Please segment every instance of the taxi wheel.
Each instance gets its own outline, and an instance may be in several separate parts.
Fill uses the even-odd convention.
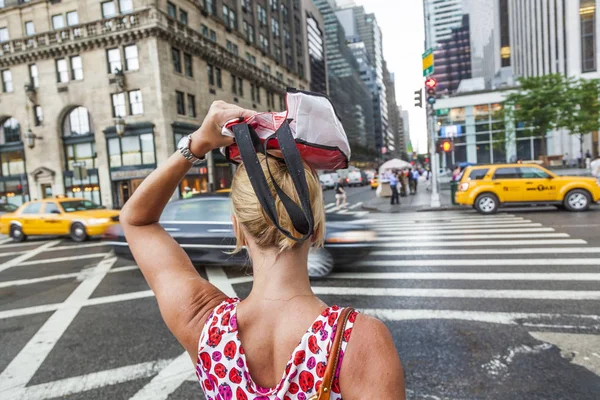
[[[492,214],[496,213],[499,207],[499,200],[494,194],[490,193],[483,193],[476,198],[474,206],[477,211],[482,214]]]
[[[333,269],[334,265],[334,261],[332,255],[326,250],[322,248],[317,249],[312,247],[309,252],[308,259],[308,271],[309,277],[314,278],[322,278],[328,275]]]
[[[584,211],[589,209],[591,201],[591,196],[587,191],[579,189],[575,189],[567,193],[563,203],[565,208],[570,211]]]
[[[22,242],[27,239],[27,237],[23,232],[21,227],[17,225],[12,225],[10,229],[10,236],[14,242]]]
[[[72,225],[70,231],[70,236],[73,241],[78,242],[82,242],[86,240],[87,240],[88,236],[84,227],[82,223],[77,222],[73,224]]]

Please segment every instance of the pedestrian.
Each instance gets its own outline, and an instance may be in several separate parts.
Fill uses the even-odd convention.
[[[252,289],[244,300],[229,297],[198,273],[183,249],[176,244],[158,221],[173,192],[193,165],[178,151],[151,173],[134,192],[120,214],[120,222],[133,256],[156,297],[161,315],[167,326],[190,355],[206,398],[261,398],[267,400],[290,398],[306,399],[318,392],[314,385],[332,389],[325,394],[332,400],[349,399],[405,399],[404,377],[399,357],[389,330],[381,321],[352,309],[326,305],[313,293],[308,275],[308,260],[310,247],[323,245],[325,230],[325,215],[319,179],[306,163],[301,171],[308,187],[309,209],[314,218],[313,233],[310,239],[299,243],[292,238],[301,236],[279,201],[274,212],[280,227],[293,237],[286,236],[267,215],[253,189],[244,164],[240,164],[234,176],[231,190],[232,220],[237,250],[247,249],[253,271]],[[221,135],[221,126],[232,119],[252,117],[253,112],[222,102],[214,102],[201,127],[191,135],[187,152],[199,158],[215,149],[232,144],[234,139]],[[258,161],[263,172],[286,193],[296,193],[290,172],[280,160],[258,154]],[[137,345],[153,346],[157,343],[138,343]],[[342,334],[336,337],[335,326]]]
[[[563,156],[562,160],[563,164],[563,167],[567,167],[568,166],[569,154],[567,151]]]
[[[582,166],[583,154],[581,150],[580,150],[578,154],[577,162],[577,166],[578,168],[582,168]]]
[[[587,150],[585,156],[585,165],[586,169],[590,169],[590,165],[592,160],[591,159],[591,154],[589,150]]]
[[[461,173],[461,169],[459,165],[456,165],[456,166],[452,173],[452,181],[455,181],[459,180],[459,177]]]
[[[407,169],[406,172],[407,179],[409,184],[409,193],[410,195],[414,195],[415,193],[415,184],[413,178],[412,171],[409,169]]]
[[[185,187],[184,190],[184,192],[182,196],[183,199],[187,199],[192,197],[193,195],[193,193],[190,187]]]
[[[431,190],[431,171],[429,167],[428,166],[425,170],[424,175],[427,183],[426,186],[426,190],[429,191]]]
[[[416,168],[411,172],[414,184],[414,194],[418,193],[417,192],[418,185],[418,181],[420,177],[420,173],[418,169]]]
[[[397,204],[400,205],[398,188],[399,183],[397,171],[393,171],[390,176],[389,180],[391,192],[392,193],[391,200],[391,205]]]
[[[592,175],[596,177],[600,178],[600,156],[590,163],[590,167],[592,171]]]
[[[343,182],[344,182],[343,178],[339,178],[339,180],[335,183],[334,188],[336,200],[336,208],[340,209],[340,205],[343,209],[347,206],[346,202],[347,198],[345,190],[343,188]]]

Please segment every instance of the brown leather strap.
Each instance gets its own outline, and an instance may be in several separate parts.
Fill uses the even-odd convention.
[[[334,377],[339,361],[339,356],[341,349],[343,340],[343,336],[346,326],[349,317],[354,310],[353,308],[349,307],[343,309],[338,319],[337,328],[333,343],[331,347],[327,362],[327,365],[319,391],[318,396],[318,400],[329,400]]]

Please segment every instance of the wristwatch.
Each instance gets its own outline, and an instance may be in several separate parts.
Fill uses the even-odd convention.
[[[201,164],[205,161],[205,157],[199,158],[192,153],[190,149],[191,140],[192,134],[183,137],[179,142],[177,147],[179,151],[193,166],[197,166]]]

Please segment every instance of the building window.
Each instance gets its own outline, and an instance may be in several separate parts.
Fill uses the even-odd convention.
[[[210,64],[207,64],[207,71],[208,81],[209,85],[214,85],[215,83],[214,71],[214,67]]]
[[[238,45],[231,42],[232,41],[227,40],[226,45],[227,50],[231,52],[237,56],[238,54],[239,56],[239,49]]]
[[[14,88],[13,89],[12,74],[10,70],[3,70],[2,73],[2,82],[3,92],[8,93],[13,92]]]
[[[285,97],[280,95],[279,97],[280,109],[280,110],[284,110],[286,109],[285,98]]]
[[[271,20],[271,25],[273,38],[276,39],[280,37],[279,23],[276,19],[272,17]]]
[[[179,19],[182,24],[187,25],[188,23],[188,15],[187,11],[180,9],[180,17]]]
[[[120,49],[116,48],[112,49],[108,49],[107,51],[108,67],[108,72],[109,74],[113,74],[117,72],[122,70],[121,58]]]
[[[210,39],[211,41],[216,43],[217,40],[216,33],[215,31],[211,29],[210,32]]]
[[[254,27],[250,24],[247,23],[247,21],[243,21],[243,27],[244,35],[247,41],[252,44],[254,43]]]
[[[243,79],[242,78],[238,78],[238,95],[242,97],[244,96],[243,81]]]
[[[259,4],[257,4],[257,14],[258,20],[261,26],[266,26],[267,24],[267,16],[266,9]]]
[[[232,29],[237,29],[237,23],[236,14],[234,10],[225,5],[223,5],[223,18],[225,25]]]
[[[139,90],[135,90],[129,91],[128,96],[129,94],[129,100],[131,115],[139,115],[143,114],[143,104],[141,90],[137,89]]]
[[[170,3],[172,2],[167,2],[168,13],[169,17],[174,18],[172,19],[177,19],[177,9],[175,5],[176,4]]]
[[[180,50],[173,47],[172,50],[172,59],[175,72],[182,73],[181,56]]]
[[[71,76],[72,80],[83,80],[83,69],[82,60],[81,56],[73,56],[70,58],[71,66]]]
[[[4,121],[0,127],[1,134],[0,137],[0,145],[19,142],[21,141],[21,135],[20,124],[15,118],[11,117]]]
[[[268,64],[264,63],[263,64],[263,71],[264,71],[269,74],[271,74],[271,68]]]
[[[57,61],[56,59],[57,77],[57,82],[60,83],[65,83],[69,81],[69,78],[68,63],[66,59],[58,59]]]
[[[153,133],[139,135],[127,136],[120,138],[112,138],[108,140],[110,167],[113,168],[126,166],[147,165],[151,165],[155,164]]]
[[[107,1],[102,3],[101,2],[102,14],[103,18],[111,18],[117,15],[115,5],[113,1]]]
[[[189,77],[193,77],[193,60],[191,55],[187,53],[184,53],[184,63],[185,75]]]
[[[124,48],[125,54],[125,58],[126,70],[130,71],[135,70],[139,70],[139,58],[137,46],[135,45],[129,45]]]
[[[92,133],[89,113],[87,109],[83,107],[77,107],[71,111],[65,119],[63,123],[63,136],[68,137],[68,136],[85,135]]]
[[[196,118],[197,114],[196,113],[196,107],[195,96],[190,94],[187,95],[188,107],[188,116],[193,117],[191,118]]]
[[[186,111],[185,106],[185,96],[183,92],[176,91],[176,100],[177,114],[181,115],[185,115]]]
[[[4,42],[9,40],[9,35],[8,28],[3,27],[1,28],[0,29],[0,42]]]
[[[204,0],[204,8],[208,13],[212,15],[216,15],[216,13],[215,0]]]
[[[248,52],[246,52],[246,61],[251,64],[254,65],[256,65],[257,61],[256,62],[256,57],[252,55]]]
[[[85,169],[91,169],[96,168],[96,151],[94,142],[88,142],[84,143],[71,144],[65,145],[65,152],[67,159],[67,170],[72,171],[76,169],[72,164],[76,162],[85,164]]]
[[[284,77],[283,73],[279,72],[276,72],[276,78],[283,82],[284,78]]]
[[[33,86],[34,88],[38,88],[39,86],[39,76],[38,69],[36,64],[32,64],[30,65],[29,66],[29,72],[30,82]]]
[[[43,122],[43,114],[41,106],[38,105],[34,107],[35,126],[41,126]]]
[[[27,36],[31,36],[35,34],[35,29],[34,24],[32,21],[28,21],[26,22],[25,23],[25,32]]]
[[[298,75],[302,78],[304,78],[304,64],[302,62],[298,62],[298,69],[297,71]]]
[[[118,93],[112,94],[113,117],[123,117],[127,115],[125,96],[124,92],[120,93]]]
[[[133,10],[133,4],[132,0],[119,0],[119,5],[120,13],[123,14],[131,13]]]
[[[257,103],[261,104],[261,90],[260,86],[257,85],[256,88],[256,99]]]
[[[215,70],[216,78],[216,84],[218,88],[222,88],[222,73],[221,69],[217,67]]]
[[[237,94],[237,78],[232,73],[231,75],[231,90],[233,94]]]
[[[281,6],[281,11],[282,17],[284,22],[288,22],[289,15],[288,6],[282,3]]]
[[[262,33],[260,34],[259,35],[259,44],[261,48],[263,51],[268,52],[269,46],[269,41]]]
[[[596,25],[595,21],[596,17],[596,11],[595,0],[580,0],[580,10],[581,48],[581,54],[582,72],[589,72],[596,71],[596,33],[595,35]]]
[[[272,108],[274,107],[274,102],[273,93],[269,91],[266,92],[267,100],[267,107]]]
[[[254,83],[252,83],[250,84],[251,94],[251,99],[253,102],[256,101],[256,87]]]
[[[56,30],[64,28],[64,20],[63,15],[56,15],[52,16],[52,25],[54,30]]]
[[[277,62],[280,63],[282,62],[282,55],[281,50],[280,48],[275,46],[274,49],[274,55]]]
[[[242,7],[246,13],[252,9],[252,1],[250,0],[242,0]]]
[[[270,6],[272,11],[278,12],[278,0],[269,0]]]
[[[284,34],[284,42],[285,48],[290,48],[291,46],[291,36],[289,30],[288,31],[285,27],[283,30]]]
[[[78,12],[76,11],[71,11],[66,14],[67,18],[67,25],[70,26],[78,25],[79,23],[78,16]]]

